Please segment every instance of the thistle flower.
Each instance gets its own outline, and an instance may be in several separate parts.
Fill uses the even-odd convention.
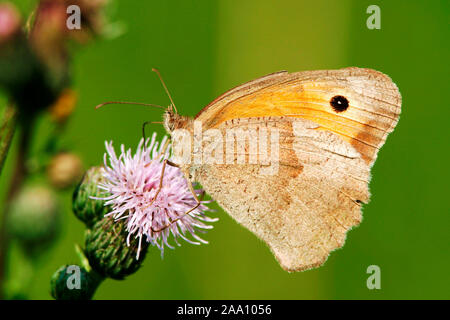
[[[206,223],[217,221],[205,215],[206,211],[212,211],[205,205],[211,201],[202,201],[196,209],[192,210],[197,204],[193,195],[183,174],[179,168],[167,165],[164,172],[161,191],[159,188],[164,159],[170,159],[168,150],[162,154],[164,145],[167,141],[166,136],[159,146],[154,133],[151,139],[141,140],[134,155],[122,145],[119,157],[117,157],[111,142],[105,143],[107,152],[104,156],[104,162],[105,170],[104,174],[105,182],[99,183],[98,187],[110,195],[100,199],[105,201],[105,206],[111,206],[113,210],[106,215],[113,216],[115,220],[126,219],[128,235],[127,240],[129,246],[131,236],[139,239],[140,244],[144,236],[151,245],[157,246],[163,255],[165,245],[173,250],[168,241],[171,233],[175,242],[179,246],[178,237],[190,243],[198,245],[202,243],[209,243],[195,234],[213,228]],[[204,191],[197,189],[195,194],[198,196]],[[189,233],[194,240],[187,238]]]

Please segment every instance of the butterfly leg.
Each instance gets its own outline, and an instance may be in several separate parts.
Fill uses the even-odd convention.
[[[163,162],[160,179],[159,184],[159,186],[155,194],[155,195],[150,203],[150,204],[145,207],[146,208],[150,207],[156,200],[159,194],[162,189],[163,183],[163,179],[166,166],[169,161],[170,160],[165,159]]]
[[[172,220],[168,217],[170,223],[161,228],[156,230],[151,227],[151,231],[154,233],[162,231],[166,229],[171,225],[179,220],[186,215],[197,209],[199,207],[204,196],[204,192],[203,191],[200,200],[195,192],[195,191],[191,181],[187,179],[188,186],[195,200],[196,205],[186,212],[177,218]],[[166,167],[168,165],[179,168],[180,166],[174,163],[167,159],[164,158],[161,172],[159,184],[158,188],[150,204],[145,207],[146,208],[150,207],[156,200],[163,187],[163,180]],[[159,153],[157,157],[158,159],[162,155],[164,155],[170,143],[170,139],[168,139]],[[143,129],[143,131],[145,127],[145,123]],[[147,167],[150,163],[146,165]]]
[[[144,141],[144,145],[146,141],[145,127],[149,124],[152,122],[151,121],[147,121],[143,123],[142,128],[142,134]]]
[[[159,159],[161,156],[165,154],[168,147],[171,142],[169,138],[165,143],[163,147],[156,157],[156,158],[150,161],[149,163],[145,164],[145,167],[148,167],[155,159]],[[165,168],[166,164],[168,164],[172,166],[178,167],[177,165],[170,161],[166,159],[165,158],[164,162],[160,180],[160,185],[162,185],[162,181]],[[144,125],[145,127],[145,122]],[[145,132],[144,133],[145,135]]]
[[[145,129],[148,124],[163,124],[163,122],[157,121],[145,121],[142,126],[142,135],[145,143],[146,139]]]
[[[146,208],[150,207],[156,200],[158,196],[162,189],[163,184],[163,180],[166,166],[168,164],[172,166],[176,166],[177,165],[173,163],[167,159],[164,159],[163,162],[161,173],[160,177],[159,186],[150,204],[145,207]],[[157,157],[158,158],[162,155],[164,155],[170,143],[170,139],[168,139],[160,152]],[[149,166],[151,162],[147,164],[144,166]]]
[[[168,147],[171,141],[169,140],[171,139],[167,139],[163,147],[159,153],[157,157],[159,158],[160,156],[165,154]],[[175,165],[173,163],[168,160],[167,159],[168,164],[170,162],[170,165],[173,166]]]
[[[169,223],[160,229],[154,230],[153,227],[151,229],[154,233],[162,231],[166,229],[171,225],[179,220],[186,215],[187,215],[198,208],[201,204],[201,202],[203,199],[205,193],[203,192],[202,192],[200,200],[198,197],[190,180],[187,180],[188,184],[188,186],[196,202],[196,205],[189,210],[184,213],[176,219],[172,220],[168,216],[169,220]],[[167,164],[168,164],[175,167],[179,167],[179,166],[173,163],[168,160],[165,160]]]

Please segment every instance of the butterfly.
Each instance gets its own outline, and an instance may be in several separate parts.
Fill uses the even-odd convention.
[[[187,161],[168,163],[181,168],[190,183],[198,182],[211,197],[234,219],[266,243],[283,269],[290,272],[307,270],[322,265],[332,251],[343,246],[346,238],[347,231],[362,221],[361,207],[370,199],[369,186],[370,170],[389,133],[393,131],[398,121],[401,109],[401,96],[397,87],[387,75],[371,69],[351,67],[338,70],[307,71],[291,73],[284,71],[273,73],[241,85],[224,93],[205,107],[193,118],[178,114],[170,94],[171,104],[164,114],[164,127],[172,139],[174,145],[188,151]],[[256,160],[266,159],[268,154],[276,157],[276,170],[273,174],[262,173],[271,163]],[[271,141],[269,137],[275,137],[275,149],[263,150]],[[214,155],[213,161],[205,161],[205,150]],[[187,133],[188,139],[180,138],[179,132]],[[252,139],[257,141],[255,148],[251,146]],[[229,142],[231,136],[234,140],[231,148]],[[216,138],[212,148],[211,137]],[[238,130],[239,134],[227,135]]]

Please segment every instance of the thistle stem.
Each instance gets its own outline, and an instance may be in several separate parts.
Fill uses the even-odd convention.
[[[34,117],[25,117],[20,120],[21,127],[19,143],[19,148],[12,180],[7,193],[7,199],[3,209],[3,213],[1,217],[0,232],[0,299],[3,299],[5,294],[4,290],[7,256],[7,251],[9,244],[9,239],[7,235],[6,224],[9,211],[12,200],[20,189],[27,174],[26,165],[26,161],[33,129],[34,121]]]
[[[94,270],[90,270],[89,274],[90,274],[93,280],[93,281],[90,285],[91,296],[89,298],[91,301],[97,290],[100,285],[106,278],[103,276],[99,274]]]
[[[14,104],[10,103],[6,106],[0,130],[0,176],[2,171],[2,170],[12,141],[16,127],[17,121],[17,110]]]

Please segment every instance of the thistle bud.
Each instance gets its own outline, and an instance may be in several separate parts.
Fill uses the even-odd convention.
[[[8,230],[12,237],[16,238],[27,249],[32,251],[46,246],[53,240],[59,229],[59,217],[61,209],[58,199],[52,190],[45,186],[39,185],[32,185],[24,187],[12,202],[10,212],[8,216]]]
[[[68,78],[68,71],[59,77],[59,82],[56,82],[50,74],[45,68],[30,44],[28,36],[23,31],[20,25],[21,21],[16,9],[12,5],[3,3],[0,6],[0,86],[20,110],[20,122],[30,121],[34,116],[44,109],[54,101],[58,95],[60,90],[63,86],[67,86]]]
[[[105,196],[105,193],[98,188],[98,184],[103,181],[103,167],[91,167],[85,174],[82,180],[75,190],[73,196],[72,208],[75,215],[89,227],[90,227],[103,218],[105,214],[111,211],[110,207],[104,206],[104,201],[102,200],[92,199],[96,197]]]
[[[30,31],[29,38],[33,50],[51,73],[54,81],[58,82],[67,76],[68,68],[68,55],[66,43],[66,37],[67,31],[66,22],[67,16],[66,11],[67,5],[62,1],[47,1],[39,1],[35,11],[33,27]]]
[[[51,279],[51,294],[54,299],[59,300],[87,300],[91,299],[97,288],[103,279],[103,278],[98,275],[94,272],[89,272],[85,269],[76,265],[63,265],[53,275]]]
[[[59,189],[67,188],[75,184],[81,178],[82,174],[82,169],[83,165],[80,159],[77,155],[70,153],[66,152],[62,152],[54,156],[51,160],[49,165],[47,169],[47,175],[50,181],[53,186]]]
[[[117,280],[121,280],[137,271],[141,266],[142,262],[145,258],[148,246],[148,243],[138,238],[129,239],[125,221],[123,220],[115,222],[113,218],[109,217],[105,218],[97,222],[92,229],[86,231],[85,238],[85,253],[92,268],[97,272],[103,276],[112,278]]]

